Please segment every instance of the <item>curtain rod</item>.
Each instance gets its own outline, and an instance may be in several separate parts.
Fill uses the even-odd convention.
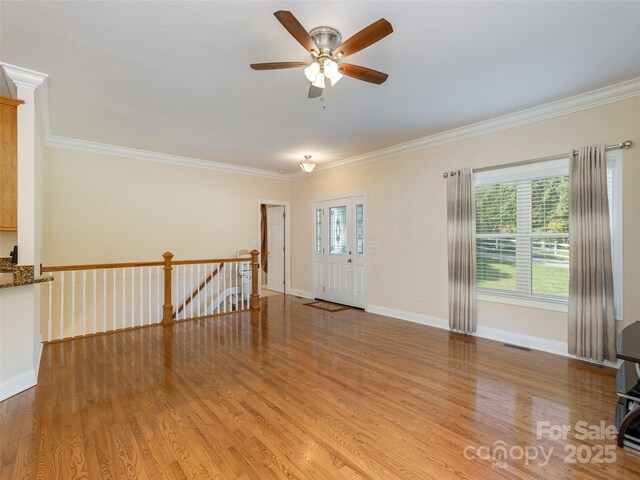
[[[507,167],[517,166],[563,158],[570,156],[575,150],[571,151],[573,152],[539,158],[517,161],[509,163],[487,167],[483,167],[472,170],[475,173]],[[634,143],[630,140],[628,140],[617,144],[604,146],[606,151],[620,149],[628,149],[632,147]],[[457,175],[457,171],[443,172],[443,178],[447,178],[449,175],[453,176]]]

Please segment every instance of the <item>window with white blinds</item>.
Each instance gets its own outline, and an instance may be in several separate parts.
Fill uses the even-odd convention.
[[[515,167],[509,167],[475,174],[475,191],[477,266],[477,286],[480,292],[495,293],[546,300],[566,301],[568,297],[570,248],[569,241],[569,193],[568,158]],[[616,293],[616,310],[622,313],[621,286],[621,186],[617,157],[608,153],[608,185],[610,205],[614,267],[614,289]]]

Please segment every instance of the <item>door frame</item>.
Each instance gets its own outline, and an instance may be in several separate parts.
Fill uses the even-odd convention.
[[[365,190],[363,191],[350,192],[342,194],[318,197],[313,198],[310,211],[311,219],[311,241],[308,247],[311,254],[311,266],[312,278],[310,297],[315,300],[313,283],[316,276],[315,247],[315,211],[317,203],[348,198],[352,199],[356,197],[364,197],[364,226],[363,230],[364,242],[364,253],[363,257],[366,270],[366,276],[364,280],[364,310],[367,311],[368,303],[368,280],[369,274],[368,251],[368,192]]]
[[[263,199],[258,199],[257,204],[257,233],[256,250],[260,251],[261,237],[261,205],[274,206],[283,206],[285,213],[284,234],[285,248],[284,263],[285,283],[284,294],[289,294],[291,289],[291,240],[290,215],[290,201]],[[262,286],[262,273],[260,268],[260,274],[258,277],[258,292],[261,296]]]

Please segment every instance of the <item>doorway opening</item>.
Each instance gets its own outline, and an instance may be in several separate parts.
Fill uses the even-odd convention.
[[[258,223],[259,229],[259,239],[260,263],[261,269],[259,281],[260,296],[274,296],[288,293],[290,271],[289,250],[288,246],[290,237],[289,232],[289,202],[266,200],[259,200],[259,219]]]

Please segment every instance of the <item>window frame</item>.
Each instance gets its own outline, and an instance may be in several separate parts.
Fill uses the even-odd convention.
[[[623,152],[619,150],[611,150],[606,152],[607,171],[611,173],[611,183],[612,191],[609,199],[610,205],[612,258],[615,316],[617,320],[623,320],[623,193],[622,189],[623,169]],[[555,160],[551,160],[535,164],[500,168],[474,174],[474,194],[477,186],[500,183],[528,180],[544,177],[564,175],[569,175],[569,158],[565,157]],[[568,298],[512,292],[486,288],[476,288],[477,300],[505,304],[515,305],[561,312],[568,312]],[[482,234],[480,238],[487,236],[502,236],[493,234]]]

